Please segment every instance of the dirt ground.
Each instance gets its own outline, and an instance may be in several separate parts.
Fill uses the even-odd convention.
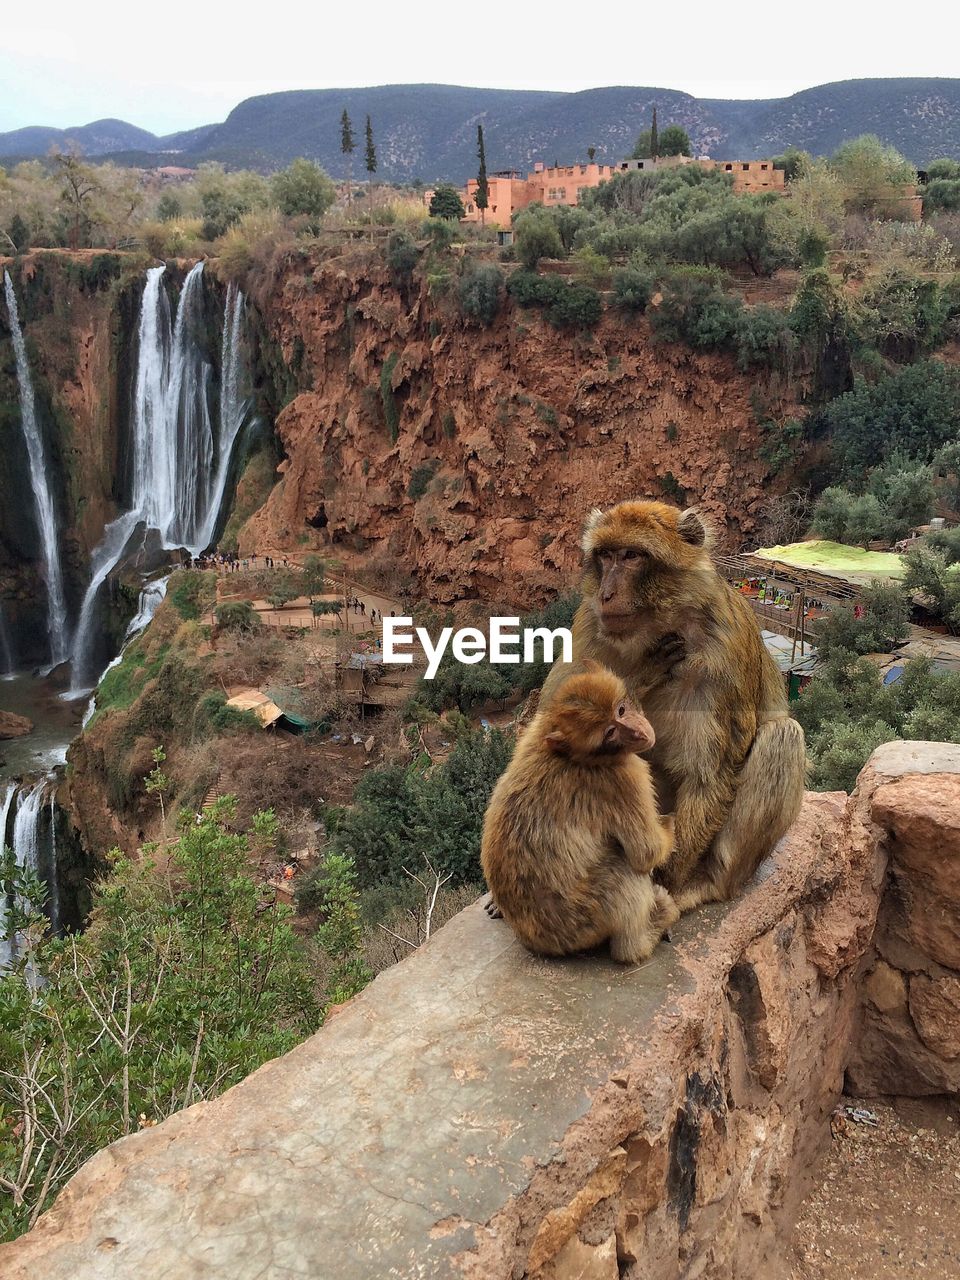
[[[944,1099],[898,1100],[894,1106],[846,1097],[834,1126],[838,1131],[818,1171],[819,1183],[804,1204],[794,1237],[795,1263],[790,1280],[899,1280],[918,1275],[933,1280],[960,1279],[960,1101]],[[854,1122],[848,1111],[861,1107],[875,1116],[876,1125]]]

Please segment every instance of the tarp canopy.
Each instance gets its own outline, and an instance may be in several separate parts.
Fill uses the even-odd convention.
[[[251,711],[256,715],[263,727],[269,727],[277,722],[284,714],[281,708],[262,691],[252,688],[245,688],[238,691],[228,699],[226,705],[243,712]]]
[[[898,579],[903,577],[905,570],[902,557],[895,553],[867,551],[861,548],[824,540],[819,540],[762,548],[752,553],[752,557],[781,564],[798,569],[806,569],[848,582],[863,585],[882,579]]]

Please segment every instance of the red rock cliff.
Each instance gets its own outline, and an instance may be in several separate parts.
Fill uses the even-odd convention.
[[[343,258],[310,266],[308,274],[285,274],[263,304],[266,323],[303,388],[281,412],[276,425],[286,456],[279,485],[241,533],[241,550],[302,548],[305,538],[343,554],[357,551],[416,572],[425,593],[439,602],[470,598],[527,604],[576,575],[580,522],[591,507],[635,495],[699,503],[734,543],[751,534],[768,478],[750,399],[753,378],[738,373],[729,359],[653,343],[645,320],[608,308],[592,336],[558,332],[534,310],[522,310],[507,300],[490,329],[466,322],[452,302],[431,298],[426,288],[397,289],[386,269],[357,254],[358,265],[345,270]],[[395,413],[395,440],[388,421]]]

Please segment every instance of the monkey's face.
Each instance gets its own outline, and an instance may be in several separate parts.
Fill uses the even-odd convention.
[[[586,674],[569,677],[551,708],[549,730],[545,739],[554,752],[583,763],[601,764],[606,758],[625,752],[640,753],[651,750],[656,740],[653,728],[640,709],[634,706],[626,696],[623,683],[610,672],[588,661]]]
[[[694,510],[682,512],[666,504],[653,502],[624,502],[605,512],[595,511],[588,521],[583,540],[586,565],[584,586],[603,632],[612,636],[628,635],[636,623],[637,615],[655,605],[669,587],[670,580],[694,567],[705,558],[706,528]]]

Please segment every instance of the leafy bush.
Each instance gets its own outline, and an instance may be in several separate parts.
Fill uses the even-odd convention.
[[[461,309],[466,316],[484,325],[490,325],[496,317],[503,297],[504,283],[503,275],[499,268],[492,264],[482,264],[470,268],[462,277],[459,283],[458,294]]]
[[[579,284],[569,284],[558,290],[553,300],[546,310],[546,317],[551,324],[558,328],[569,328],[588,330],[596,325],[602,315],[602,305],[600,295],[595,289]]]
[[[367,772],[357,786],[353,807],[342,816],[330,843],[331,852],[348,856],[354,862],[362,888],[384,884],[402,885],[407,878],[404,870],[420,871],[424,854],[439,871],[452,873],[454,885],[480,881],[479,850],[483,816],[494,785],[510,758],[510,742],[500,733],[473,732],[459,738],[448,760],[426,772],[421,766],[392,766]]]
[[[864,588],[861,609],[849,604],[841,604],[829,610],[816,624],[816,642],[820,657],[828,661],[840,656],[855,656],[888,652],[906,639],[909,633],[910,601],[900,586],[895,584],[875,583]]]
[[[243,634],[249,634],[259,630],[262,624],[251,602],[244,600],[226,602],[216,606],[214,614],[216,625],[222,631],[231,631]]]
[[[398,354],[394,352],[389,354],[382,367],[380,377],[380,386],[381,398],[384,416],[391,442],[395,443],[398,437],[400,415],[392,385],[392,378],[398,359]]]
[[[695,269],[673,271],[664,282],[661,304],[651,312],[651,329],[657,340],[674,342],[683,341],[692,347],[708,349],[729,348],[733,345],[742,304],[738,298],[724,293],[718,284],[715,272]]]
[[[923,361],[869,383],[860,379],[852,390],[832,400],[811,422],[812,430],[830,440],[837,473],[857,481],[872,467],[898,450],[918,461],[929,462],[940,448],[955,439],[960,413],[960,370],[937,361]]]
[[[530,270],[521,270],[513,273],[509,278],[507,285],[507,291],[519,305],[525,307],[550,305],[566,285],[559,276],[540,276]]]
[[[388,237],[386,247],[386,257],[388,265],[395,275],[402,279],[408,277],[412,272],[417,263],[419,256],[419,252],[411,236],[401,230],[394,230]]]
[[[418,466],[413,470],[407,491],[409,497],[415,501],[424,495],[437,469],[437,463],[433,461]]]
[[[752,367],[759,366],[788,369],[797,342],[789,318],[782,310],[763,305],[749,307],[743,307],[736,315],[733,338],[736,347],[738,368],[745,371]]]
[[[533,270],[541,258],[562,258],[566,256],[558,227],[555,221],[538,206],[532,206],[516,216],[514,223],[514,246],[519,260],[527,270]]]
[[[644,312],[652,297],[656,286],[656,277],[653,269],[639,266],[630,266],[614,275],[614,292],[617,305],[625,309],[640,312]]]
[[[312,229],[317,229],[326,211],[335,203],[336,191],[334,183],[323,169],[313,162],[302,157],[292,161],[288,167],[274,174],[271,183],[273,195],[279,209],[287,217],[305,217]]]
[[[39,907],[40,884],[7,860],[3,874],[4,892],[17,891],[6,928],[19,928],[21,943],[15,963],[0,976],[0,1109],[10,1122],[0,1152],[0,1172],[8,1191],[0,1216],[3,1235],[10,1237],[29,1227],[77,1167],[99,1148],[198,1101],[213,1098],[265,1062],[289,1050],[319,1025],[324,1001],[310,988],[308,950],[290,926],[290,909],[268,899],[246,869],[248,838],[225,830],[230,804],[221,800],[213,815],[185,828],[161,861],[124,859],[116,850],[113,874],[94,890],[92,925],[84,934],[61,940],[43,940],[44,929],[23,904],[25,898]],[[50,1135],[47,1141],[34,1141],[35,1131]]]
[[[812,783],[819,790],[852,790],[856,778],[872,751],[879,745],[898,738],[960,742],[960,673],[935,674],[925,660],[908,661],[900,678],[886,687],[876,666],[864,658],[852,659],[848,651],[834,655],[804,690],[794,708],[794,714],[803,727],[812,763]]]
[[[465,216],[465,209],[459,193],[456,188],[449,184],[439,184],[435,190],[430,202],[429,211],[431,218],[457,221]]]

